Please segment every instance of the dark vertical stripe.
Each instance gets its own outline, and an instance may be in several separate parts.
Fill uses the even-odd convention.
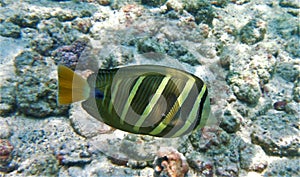
[[[185,134],[185,133],[189,133],[188,130],[190,128],[191,128],[190,132],[191,131],[193,130],[196,122],[199,115],[199,111],[200,111],[200,115],[202,111],[203,110],[199,110],[199,106],[200,106],[202,100],[206,90],[206,86],[204,85],[200,93],[198,94],[197,99],[196,99],[192,109],[186,120],[185,124],[172,136],[174,137],[181,136]]]
[[[200,124],[202,112],[205,100],[207,96],[207,88],[206,91],[201,100],[198,110],[197,117],[196,121],[192,123],[188,129],[182,134],[179,136],[187,134],[191,132],[196,129],[199,124]]]
[[[161,122],[166,115],[168,114],[171,109],[175,104],[180,92],[177,87],[172,80],[171,78],[166,85],[163,91],[157,104],[153,107],[153,111],[154,113],[146,119],[154,119],[153,121],[149,120],[142,125],[142,127],[146,127],[149,126],[149,122],[152,122],[155,123],[150,126],[152,127],[158,123],[157,119],[160,118],[159,122]]]
[[[146,76],[141,85],[137,91],[135,96],[133,100],[132,99],[131,107],[137,114],[142,115],[142,114],[146,107],[149,103],[151,97],[156,91],[164,77],[163,75],[159,76],[153,76],[149,75],[151,76]]]
[[[199,92],[196,85],[194,84],[192,88],[188,94],[187,98],[185,100],[182,104],[179,110],[174,116],[174,117],[164,130],[160,133],[159,132],[158,136],[168,137],[170,137],[174,134],[181,128],[184,126],[193,107],[193,105],[196,99]]]
[[[152,112],[152,110],[156,107],[157,107],[159,100],[163,98],[162,96],[162,92],[164,91],[166,86],[171,78],[171,76],[170,75],[166,75],[160,83],[157,89],[151,98],[148,99],[150,99],[149,103],[146,107],[138,121],[136,123],[133,130],[138,131],[144,122],[146,123],[149,121],[145,121],[148,119],[146,118],[151,119],[149,116]],[[160,115],[155,115],[158,117],[160,117]],[[155,119],[154,117],[153,121]],[[152,122],[151,120],[150,122]],[[152,126],[151,124],[150,126]],[[148,125],[149,127],[149,124]]]
[[[208,95],[208,91],[207,88],[201,100],[199,107],[198,117],[195,125],[194,129],[199,125],[202,117],[200,116],[203,114],[201,114],[204,107],[204,103]]]
[[[131,104],[138,90],[146,76],[141,76],[136,79],[134,84],[126,84],[128,85],[125,87],[120,89],[124,89],[126,90],[125,92],[129,91],[128,97],[126,93],[126,99],[123,100],[125,100],[124,107],[123,105],[120,117],[121,118],[120,121],[121,124],[124,124],[124,122],[127,116],[128,112],[132,111]],[[131,86],[131,85],[134,86],[131,89]]]

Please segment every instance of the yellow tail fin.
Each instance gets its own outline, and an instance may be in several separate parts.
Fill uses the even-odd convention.
[[[61,104],[68,104],[79,101],[84,100],[88,98],[90,93],[90,88],[86,80],[67,67],[65,66],[59,65],[58,68],[58,103]]]

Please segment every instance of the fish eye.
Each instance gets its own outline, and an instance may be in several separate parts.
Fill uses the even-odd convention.
[[[100,90],[97,88],[95,88],[94,91],[95,98],[99,99],[103,99],[104,97],[104,93]]]

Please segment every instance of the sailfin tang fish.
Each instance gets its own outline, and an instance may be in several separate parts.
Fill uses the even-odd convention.
[[[129,66],[107,70],[99,68],[98,73],[91,74],[86,80],[65,66],[58,66],[58,75],[59,85],[58,102],[61,104],[70,104],[70,103],[84,100],[81,105],[87,112],[97,119],[115,128],[133,133],[150,135],[160,137],[178,137],[189,133],[196,129],[203,127],[206,123],[210,113],[210,103],[208,95],[208,91],[205,83],[197,77],[184,71],[168,67],[153,65],[141,65],[137,66]]]

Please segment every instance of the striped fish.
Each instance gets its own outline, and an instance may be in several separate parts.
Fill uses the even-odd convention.
[[[150,135],[158,137],[178,137],[189,133],[196,129],[203,127],[207,120],[210,112],[210,105],[207,88],[203,81],[197,77],[184,71],[168,67],[153,65],[141,65],[137,66],[131,66],[107,70],[99,68],[98,73],[91,74],[86,80],[65,66],[58,66],[58,72],[59,88],[58,101],[61,104],[69,104],[73,102],[84,100],[81,105],[87,112],[97,119],[115,128],[133,133]]]

